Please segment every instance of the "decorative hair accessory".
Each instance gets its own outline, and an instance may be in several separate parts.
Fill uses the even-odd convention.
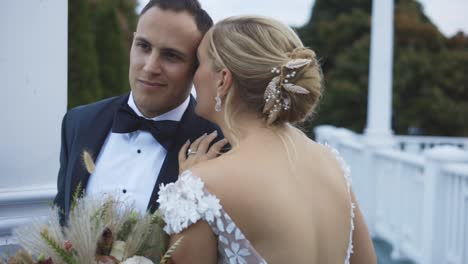
[[[304,67],[313,61],[310,59],[293,59],[288,62],[279,68],[275,67],[271,70],[271,72],[279,75],[272,78],[266,89],[264,94],[265,104],[263,111],[264,114],[268,114],[267,123],[269,125],[273,123],[277,118],[282,110],[288,110],[290,107],[290,98],[289,93],[308,94],[308,90],[300,86],[293,83],[290,79],[295,77],[297,70]]]

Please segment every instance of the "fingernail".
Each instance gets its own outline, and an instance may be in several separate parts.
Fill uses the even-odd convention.
[[[214,135],[218,135],[218,133],[216,129],[214,132],[211,133]]]
[[[185,144],[189,144],[190,143],[190,139],[188,139]]]

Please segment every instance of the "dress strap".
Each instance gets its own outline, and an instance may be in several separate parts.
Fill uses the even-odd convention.
[[[352,242],[353,234],[354,228],[355,230],[354,222],[355,212],[354,214],[355,205],[353,201],[352,202],[351,191],[351,185],[352,181],[351,176],[351,171],[349,166],[337,150],[328,144],[324,143],[326,144],[321,144],[330,150],[334,155],[338,162],[339,162],[343,172],[343,175],[346,181],[349,196],[351,207],[350,205],[351,223],[350,222],[351,227],[349,237],[349,243],[346,256],[345,264],[349,264],[350,259],[351,255],[353,252],[353,246]]]

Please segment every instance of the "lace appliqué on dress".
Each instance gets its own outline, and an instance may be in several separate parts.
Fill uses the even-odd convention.
[[[204,192],[204,183],[197,177],[191,175],[189,171],[185,171],[180,177],[178,181],[165,185],[161,185],[158,200],[160,206],[159,208],[166,222],[166,225],[164,229],[169,235],[179,233],[192,224],[196,223],[198,220],[203,219],[210,223],[214,221],[216,218],[221,216],[221,206],[219,200],[213,195]]]
[[[245,264],[249,263],[262,264],[268,264],[258,253],[229,216],[223,209],[218,199],[207,191],[201,179],[195,176],[189,171],[184,171],[176,182],[165,185],[160,187],[158,202],[161,204],[159,208],[166,222],[165,230],[169,235],[179,233],[193,224],[202,219],[208,222],[213,232],[217,236],[218,244],[218,264]]]
[[[334,155],[340,164],[343,171],[344,175],[347,185],[349,195],[351,200],[351,172],[350,168],[346,162],[342,157],[337,150],[328,144],[324,143],[326,144],[321,144],[323,145],[329,149]],[[355,207],[355,204],[351,201],[351,226],[349,238],[349,244],[346,257],[345,264],[349,264],[351,255],[353,252],[353,246],[352,242],[353,232],[355,228],[354,225],[354,219],[355,215],[354,211]]]
[[[218,263],[241,264],[253,263],[257,264],[267,264],[267,262],[262,258],[251,244],[245,237],[241,231],[227,213],[223,212],[221,216],[216,221],[216,223],[211,226],[213,231],[218,236],[218,252],[220,252],[219,256]]]

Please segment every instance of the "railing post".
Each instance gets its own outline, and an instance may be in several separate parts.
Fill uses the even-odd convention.
[[[376,204],[377,204],[376,197],[377,199],[376,191],[377,183],[376,179],[375,168],[373,160],[375,155],[376,147],[368,143],[364,143],[365,145],[363,152],[364,158],[362,171],[366,180],[367,184],[365,189],[368,200],[359,202],[364,206],[362,211],[364,216],[370,232],[372,236],[376,236],[377,212]]]
[[[422,253],[422,263],[427,264],[438,264],[443,262],[444,253],[443,248],[445,236],[444,235],[447,230],[443,230],[444,224],[443,206],[446,195],[444,193],[446,182],[441,173],[442,168],[446,165],[452,163],[468,162],[468,152],[462,150],[458,148],[450,146],[441,146],[430,149],[424,152],[424,156],[426,160],[424,180],[424,185],[423,230],[424,241]]]
[[[421,149],[421,147],[419,143],[417,142],[408,142],[410,141],[406,142],[404,152],[410,153],[418,155],[420,153]]]
[[[391,134],[387,135],[381,134],[379,135],[375,134],[370,136],[367,132],[363,137],[363,144],[365,145],[363,166],[364,166],[363,172],[368,180],[368,196],[373,198],[366,202],[368,207],[365,213],[366,220],[372,237],[377,235],[377,224],[378,220],[377,209],[377,202],[376,200],[378,195],[376,192],[377,185],[376,172],[377,168],[374,164],[375,153],[380,150],[389,149],[393,149],[396,142]]]

